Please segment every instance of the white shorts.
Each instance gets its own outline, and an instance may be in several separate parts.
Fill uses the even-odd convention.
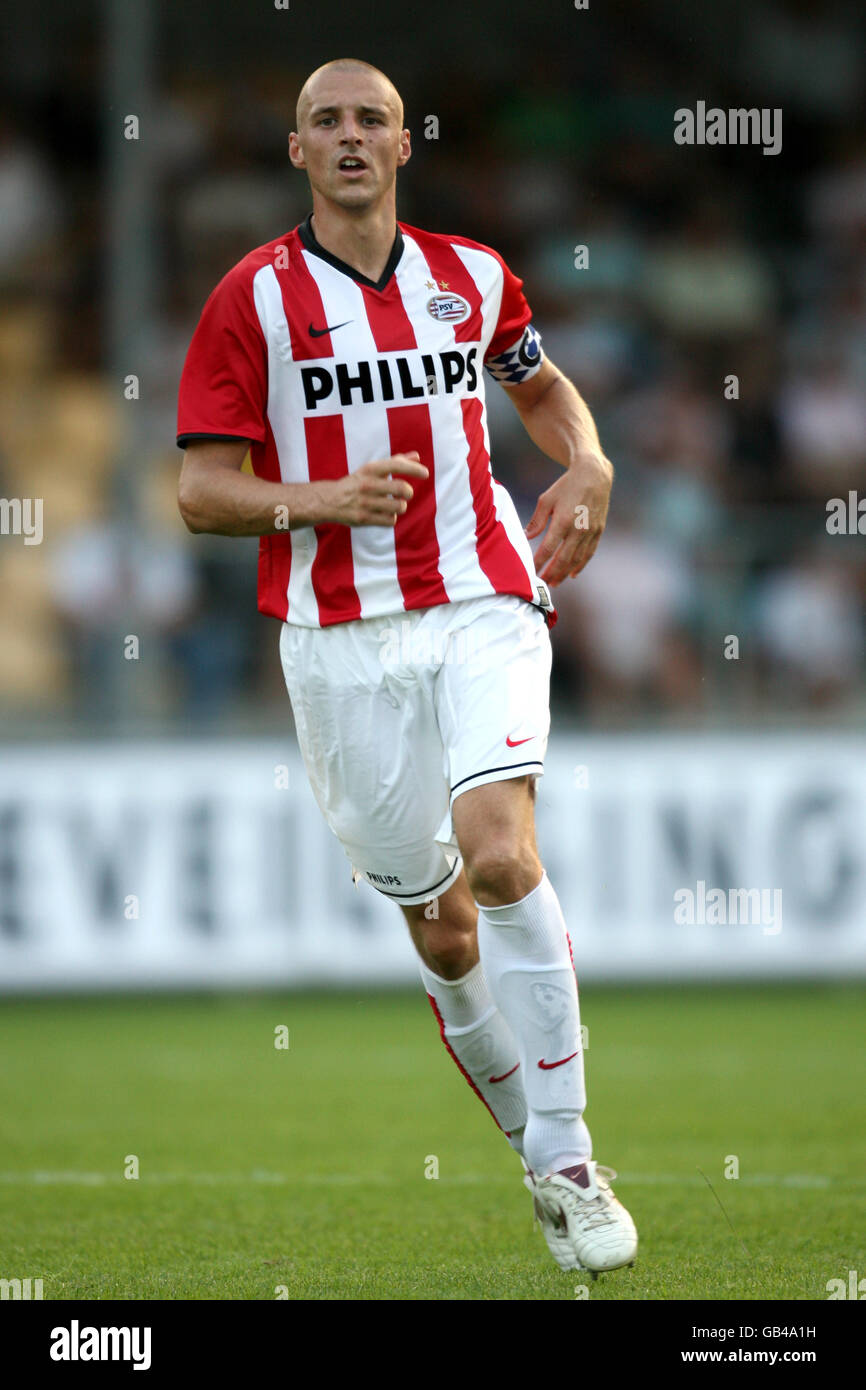
[[[550,724],[549,697],[551,646],[544,612],[516,596],[494,595],[378,618],[356,620],[320,629],[283,624],[280,653],[303,758],[316,800],[352,864],[353,874],[400,904],[423,903],[446,891],[459,875],[462,862],[450,819],[454,799],[474,786],[516,777],[542,775]]]

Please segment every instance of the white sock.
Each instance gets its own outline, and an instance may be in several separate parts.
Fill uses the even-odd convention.
[[[538,886],[519,902],[497,907],[479,906],[478,937],[480,955],[489,989],[517,1044],[528,1111],[523,1155],[533,1171],[543,1175],[589,1160],[592,1150],[590,1135],[582,1118],[586,1099],[577,986],[563,915],[555,892],[545,872]]]
[[[491,997],[480,961],[462,979],[451,981],[443,980],[419,961],[422,979],[439,1023],[443,1042],[469,1083],[486,1105],[515,1150],[522,1155],[522,1141],[527,1112],[521,1076],[520,1061],[514,1038]]]

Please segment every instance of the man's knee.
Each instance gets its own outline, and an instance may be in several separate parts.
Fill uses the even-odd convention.
[[[443,979],[461,979],[478,961],[477,934],[477,910],[462,873],[457,882],[440,898],[431,898],[427,903],[402,907],[416,949],[424,964]]]
[[[476,901],[488,907],[517,901],[531,891],[539,882],[542,872],[535,843],[533,804],[535,791],[534,778],[525,777],[483,786],[469,791],[455,802],[453,815],[469,886]]]
[[[422,959],[434,973],[445,979],[460,979],[471,969],[478,959],[476,931],[469,932],[455,929],[446,925],[425,923],[426,930],[422,933],[422,944],[418,949]]]
[[[510,833],[492,832],[471,848],[465,858],[465,868],[468,882],[476,901],[487,906],[502,905],[518,901],[532,891],[540,879],[542,870],[534,845],[525,843],[520,836]]]

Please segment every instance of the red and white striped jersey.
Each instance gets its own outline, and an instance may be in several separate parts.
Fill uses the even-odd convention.
[[[260,611],[302,626],[324,626],[497,593],[519,595],[554,616],[548,589],[537,577],[530,548],[509,493],[492,477],[482,366],[500,381],[520,382],[538,371],[543,355],[521,284],[494,250],[467,239],[430,233],[400,223],[382,279],[374,283],[323,249],[314,238],[309,219],[290,234],[252,251],[227,274],[208,299],[191,344],[180,384],[178,445],[203,437],[249,439],[253,470],[261,478],[292,483],[338,478],[372,460],[417,449],[430,478],[412,480],[414,499],[393,528],[326,524],[267,535],[260,540],[258,600]]]

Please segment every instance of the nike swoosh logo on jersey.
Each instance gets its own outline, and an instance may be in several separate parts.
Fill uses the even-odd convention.
[[[518,1068],[520,1064],[518,1062],[509,1072],[502,1075],[503,1076],[489,1077],[489,1084],[495,1084],[503,1081],[512,1075]]]
[[[553,1069],[563,1065],[578,1055],[579,1049],[567,1057],[553,1063],[546,1063],[543,1059],[538,1061],[538,1066],[540,1069],[547,1070]]]
[[[528,737],[516,740],[513,740],[509,737],[506,738],[506,744],[510,747],[516,747],[534,738],[536,736],[526,736]]]
[[[308,327],[308,332],[310,336],[316,338],[335,331],[340,328],[354,321],[349,320],[337,325],[327,327],[320,329],[315,328],[311,322]]]

